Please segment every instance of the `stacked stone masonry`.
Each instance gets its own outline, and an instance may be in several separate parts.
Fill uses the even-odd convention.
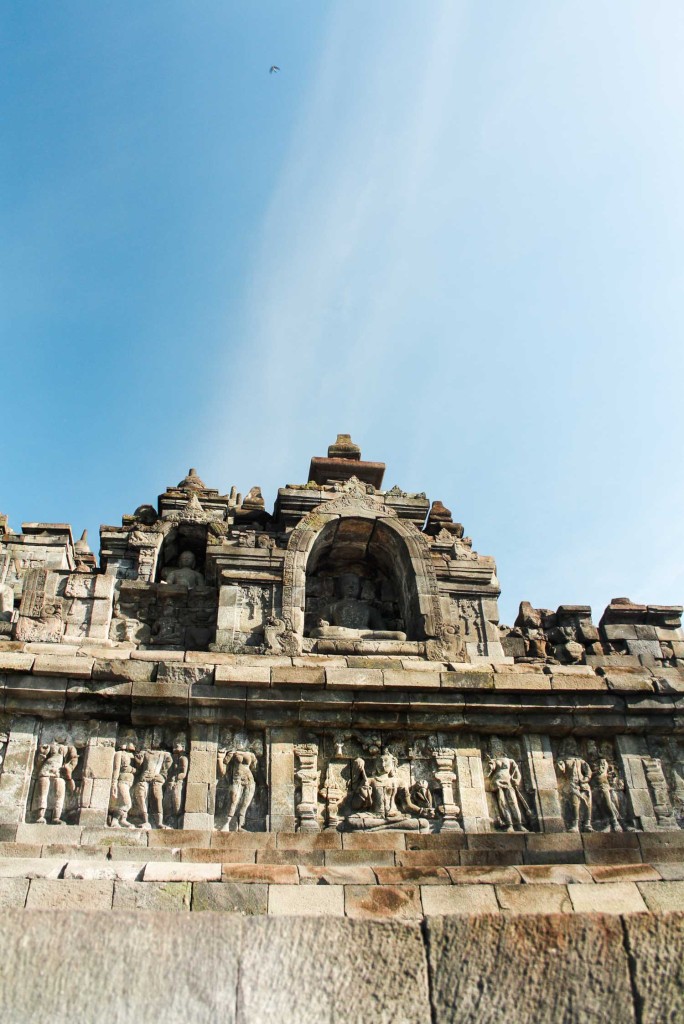
[[[146,912],[155,935],[139,957],[164,971],[169,912],[220,911],[227,915],[227,940],[216,913],[183,928],[189,945],[226,941],[234,956],[216,966],[211,949],[183,1002],[151,1003],[144,985],[131,1004],[146,1020],[213,1019],[220,985],[227,993],[221,1016],[241,1021],[268,1019],[275,1008],[281,1020],[412,1020],[679,1020],[684,896],[684,641],[680,609],[613,599],[596,626],[586,605],[539,609],[524,601],[513,628],[499,624],[496,563],[478,553],[442,502],[383,485],[384,464],[364,461],[348,435],[340,435],[326,457],[312,459],[307,483],[282,487],[270,513],[257,486],[243,496],[207,488],[194,470],[157,500],[101,531],[99,561],[66,524],[28,523],[16,534],[0,515],[0,905],[5,913],[2,969],[12,972],[9,1020],[31,1019],[30,992],[22,981],[21,942],[45,959],[39,924],[18,933],[14,913],[62,912],[48,936],[81,934],[80,911],[111,913],[113,949],[134,933],[130,912]],[[332,944],[345,955],[361,996],[357,1017],[341,980],[315,952]],[[541,968],[503,987],[501,971],[516,978],[518,943],[533,943]],[[68,1002],[70,1019],[100,1019],[87,980]],[[57,995],[46,1003],[52,1020],[60,1021],[64,957],[51,973]],[[393,989],[383,994],[380,977],[389,963]],[[325,918],[318,922],[283,922],[289,916]],[[326,990],[305,979],[329,976]],[[116,961],[103,936],[101,955]]]

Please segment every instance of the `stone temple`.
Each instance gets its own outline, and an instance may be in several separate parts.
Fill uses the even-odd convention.
[[[385,464],[364,460],[349,435],[340,434],[325,457],[313,457],[304,483],[281,486],[272,512],[255,486],[244,496],[207,487],[193,468],[176,486],[100,531],[100,561],[67,524],[24,523],[19,533],[0,515],[0,939],[0,989],[10,993],[8,1020],[128,1020],[124,1007],[145,1021],[289,1021],[635,1021],[684,1020],[682,934],[684,903],[684,641],[680,608],[614,598],[595,624],[588,606],[537,609],[524,601],[513,627],[499,624],[496,561],[478,552],[443,502],[384,485]]]

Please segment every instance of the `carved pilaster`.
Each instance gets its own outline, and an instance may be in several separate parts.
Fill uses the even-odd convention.
[[[529,774],[535,794],[540,832],[564,832],[565,828],[551,743],[548,737],[539,735],[525,735],[523,740]]]
[[[454,770],[454,760],[456,753],[455,748],[439,747],[432,747],[431,751],[435,761],[436,767],[434,771],[434,776],[441,788],[442,796],[441,808],[443,816],[441,827],[441,831],[463,831],[458,819],[460,809],[455,799],[455,790],[456,774]]]
[[[488,832],[491,826],[486,794],[481,751],[475,740],[469,741],[467,737],[462,737],[455,748],[455,766],[459,797],[462,814],[463,829],[467,832]]]
[[[190,739],[189,762],[185,793],[185,799],[182,829],[211,830],[214,826],[214,820],[217,776],[216,767],[218,751],[218,725],[192,724],[190,730]]]
[[[93,721],[91,725],[92,730],[83,752],[83,775],[79,801],[78,824],[103,828],[106,825],[110,800],[117,728],[117,723]]]
[[[27,717],[15,720],[10,729],[0,781],[0,823],[14,824],[24,821],[26,813],[32,779],[32,774],[37,745],[38,721],[34,718]]]
[[[320,774],[318,767],[318,744],[311,742],[294,745],[294,751],[296,768],[295,777],[299,787],[299,799],[295,807],[298,820],[298,830],[304,832],[320,832],[320,825],[318,819],[318,793]]]

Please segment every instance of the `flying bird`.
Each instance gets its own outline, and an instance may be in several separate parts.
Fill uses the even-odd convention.
[[[277,65],[272,65],[269,70],[270,75],[271,74],[276,73],[280,71],[280,67],[276,66]]]

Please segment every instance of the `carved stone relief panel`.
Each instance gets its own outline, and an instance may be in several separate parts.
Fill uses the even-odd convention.
[[[44,722],[40,728],[34,760],[26,816],[26,822],[45,824],[77,824],[80,804],[79,798],[83,779],[83,752],[87,744],[89,733],[88,723],[68,722]]]
[[[454,750],[441,743],[438,737],[397,737],[362,731],[323,734],[316,741],[300,745],[300,765],[308,758],[305,769],[307,786],[312,787],[314,778],[318,779],[318,806],[315,818],[319,827],[347,831],[407,830],[425,832],[460,828],[458,821],[459,810],[454,797]],[[312,799],[303,783],[297,810],[300,827],[315,829]]]
[[[223,832],[242,831],[265,831],[267,826],[268,804],[268,757],[263,733],[235,731],[226,727],[219,730],[217,758],[217,777],[215,807],[215,827]]]
[[[266,643],[265,634],[271,620],[277,617],[275,587],[269,583],[232,583],[222,585],[220,589],[215,649],[228,652],[237,652],[247,649],[261,647]]]
[[[43,568],[33,568],[26,571],[23,581],[22,598],[15,633],[16,639],[25,642],[48,642],[59,643],[64,635],[66,612],[64,600],[57,593],[58,576]]]
[[[660,813],[662,820],[672,823],[673,818],[678,828],[684,828],[684,741],[679,737],[649,737],[647,741],[649,752],[652,758],[660,762],[660,769],[667,785],[667,801],[659,794],[656,800],[657,778],[657,766],[651,765],[646,773],[647,781],[651,789],[656,814]]]
[[[495,829],[508,832],[521,832],[538,831],[539,826],[534,787],[529,775],[528,758],[523,748],[522,740],[514,737],[501,738],[494,736],[483,740],[483,767],[490,818]]]
[[[138,581],[124,581],[120,587],[118,598],[115,602],[109,638],[122,642],[151,647],[205,650],[215,634],[217,605],[217,593],[215,588],[203,586],[189,587],[184,584],[145,584]]]
[[[124,727],[119,730],[114,757],[108,820],[110,827],[150,829],[155,828],[176,828],[181,827],[189,762],[187,738],[185,734],[158,727],[136,730]]]
[[[563,739],[553,744],[555,765],[558,779],[563,818],[568,831],[609,831],[618,832],[634,827],[625,797],[625,782],[613,741],[581,737]]]

